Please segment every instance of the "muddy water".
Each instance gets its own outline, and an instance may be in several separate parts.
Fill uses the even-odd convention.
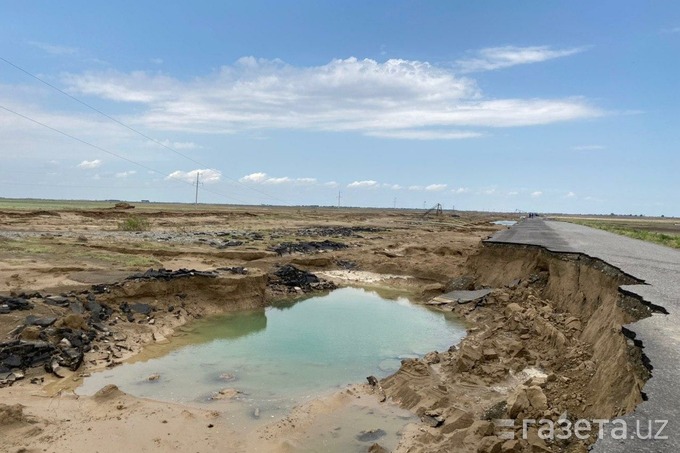
[[[324,296],[273,306],[262,312],[234,313],[195,323],[187,339],[193,343],[159,358],[124,365],[92,375],[76,392],[91,395],[106,384],[115,384],[124,391],[136,396],[181,403],[206,405],[220,411],[238,427],[254,426],[285,415],[294,406],[340,389],[351,383],[365,382],[366,375],[383,377],[397,370],[402,358],[421,356],[432,350],[444,350],[463,339],[465,328],[450,314],[434,311],[401,298],[386,300],[375,293],[355,288],[343,288]],[[354,435],[348,427],[345,431],[334,429],[361,415],[356,409],[342,420],[334,420],[325,438],[307,439],[308,443],[327,442],[345,445]],[[366,416],[381,419],[388,436],[396,438],[396,432],[404,423],[404,413],[374,413],[369,412]],[[238,392],[236,398],[227,400],[210,400],[221,389],[232,389]],[[157,380],[149,381],[148,377],[155,374],[161,375]]]

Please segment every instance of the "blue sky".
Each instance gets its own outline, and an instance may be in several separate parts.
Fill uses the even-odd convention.
[[[676,2],[499,1],[477,2],[429,1],[360,2],[288,1],[104,2],[0,1],[0,96],[0,197],[22,197],[194,201],[192,182],[200,172],[202,202],[336,205],[339,191],[342,205],[420,208],[440,203],[447,207],[483,210],[680,215],[679,101],[680,7]],[[125,124],[129,130],[22,72],[7,61]]]

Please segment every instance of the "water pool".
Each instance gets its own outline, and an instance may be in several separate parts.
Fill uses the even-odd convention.
[[[284,415],[295,405],[334,391],[352,383],[365,382],[366,375],[387,376],[399,368],[401,359],[421,356],[432,350],[444,350],[460,341],[465,334],[465,328],[453,315],[410,303],[406,298],[384,299],[376,293],[356,288],[343,288],[323,296],[274,305],[263,311],[233,313],[200,321],[193,324],[187,334],[189,344],[158,358],[124,365],[94,374],[86,379],[76,393],[89,396],[107,384],[115,384],[123,391],[136,396],[188,404],[208,405],[222,411],[238,425],[246,420],[269,419]],[[237,397],[227,400],[210,398],[224,388]],[[149,376],[159,374],[159,379],[149,381]]]

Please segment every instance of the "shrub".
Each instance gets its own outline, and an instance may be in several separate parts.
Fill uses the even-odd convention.
[[[143,231],[148,230],[150,226],[149,221],[143,218],[136,216],[130,216],[122,222],[118,224],[118,229],[125,231]]]

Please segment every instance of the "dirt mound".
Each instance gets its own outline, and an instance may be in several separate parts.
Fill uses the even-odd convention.
[[[275,252],[280,256],[284,254],[291,254],[295,253],[310,254],[328,251],[335,251],[348,248],[348,245],[335,241],[325,240],[323,241],[295,242],[287,242],[279,244],[270,248],[270,250]]]
[[[23,413],[24,406],[20,404],[12,405],[8,405],[0,403],[0,426],[4,426],[25,421],[27,421]]]
[[[120,390],[117,386],[113,384],[109,384],[97,391],[93,396],[94,400],[98,402],[103,402],[118,398],[127,395]]]
[[[268,275],[267,292],[268,299],[273,300],[280,298],[296,297],[305,294],[336,289],[337,285],[330,281],[323,279],[312,273],[289,264],[286,264],[279,267],[273,272]]]

